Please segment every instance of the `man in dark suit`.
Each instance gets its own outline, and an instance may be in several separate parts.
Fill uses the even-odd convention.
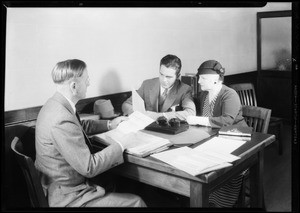
[[[85,98],[87,89],[90,83],[86,64],[80,60],[75,59],[58,62],[52,71],[52,78],[57,87],[57,91],[45,104],[42,108],[38,116],[36,124],[36,158],[35,165],[40,174],[42,186],[47,197],[50,207],[144,207],[145,203],[139,196],[127,193],[107,193],[104,188],[94,183],[90,179],[124,162],[123,155],[123,151],[129,144],[125,144],[115,143],[100,151],[94,151],[86,134],[93,134],[106,131],[117,127],[126,117],[118,117],[111,121],[105,120],[87,120],[81,121],[76,111],[75,105],[81,99]]]
[[[181,61],[177,56],[173,55],[167,55],[162,58],[160,62],[159,77],[151,79],[145,80],[137,91],[144,101],[146,111],[147,115],[148,115],[154,119],[156,119],[161,116],[167,117],[168,119],[173,118],[178,118],[184,121],[188,115],[196,115],[195,105],[193,101],[192,94],[192,90],[190,86],[180,81]],[[133,113],[132,101],[132,97],[129,97],[122,105],[122,109],[124,116]]]

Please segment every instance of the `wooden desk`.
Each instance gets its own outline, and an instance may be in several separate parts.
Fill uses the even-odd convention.
[[[263,208],[263,184],[264,148],[276,140],[274,135],[258,133],[253,133],[251,141],[247,142],[232,153],[233,154],[241,157],[241,159],[235,162],[232,167],[222,169],[197,176],[193,176],[165,163],[158,160],[150,156],[143,158],[136,157],[125,153],[124,154],[125,163],[114,168],[111,170],[116,174],[157,187],[185,196],[190,197],[190,207],[209,207],[209,193],[219,188],[227,181],[244,170],[250,167],[250,187],[251,193],[250,197],[251,201],[250,206],[256,208]],[[193,148],[204,142],[200,141],[199,143],[192,145]]]

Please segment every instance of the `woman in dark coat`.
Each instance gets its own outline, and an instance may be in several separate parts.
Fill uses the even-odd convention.
[[[209,126],[215,128],[222,128],[220,127],[236,124],[243,126],[247,126],[247,125],[242,115],[241,103],[238,95],[235,90],[223,85],[225,70],[220,63],[214,60],[208,60],[201,64],[198,70],[199,84],[201,91],[196,100],[196,106],[197,116],[191,116],[187,117],[187,122],[191,125],[196,125]],[[222,187],[210,194],[209,203],[211,207],[232,207],[236,204],[239,194],[245,171],[232,179]]]

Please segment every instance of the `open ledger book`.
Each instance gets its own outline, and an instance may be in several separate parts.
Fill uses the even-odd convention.
[[[121,122],[117,128],[101,134],[94,135],[95,138],[96,136],[99,142],[99,140],[105,145],[109,145],[117,142],[123,144],[125,143],[130,145],[124,151],[128,153],[140,157],[144,157],[150,155],[150,154],[159,152],[164,150],[173,144],[169,140],[156,136],[145,133],[138,130],[141,130],[154,121],[154,120],[143,114],[137,111],[136,111],[130,115],[126,121]]]

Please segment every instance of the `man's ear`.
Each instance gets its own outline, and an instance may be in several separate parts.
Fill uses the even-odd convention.
[[[77,92],[76,88],[77,86],[75,81],[72,81],[69,85],[70,89],[73,94],[76,94]]]

